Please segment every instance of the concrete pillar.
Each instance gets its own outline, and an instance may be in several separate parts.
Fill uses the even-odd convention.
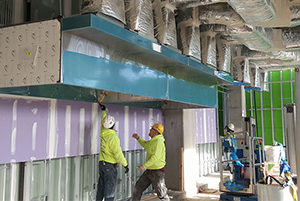
[[[295,140],[295,144],[298,145],[300,144],[300,107],[300,74],[299,69],[296,69],[295,72],[295,83],[296,105],[296,131]],[[296,154],[296,164],[297,174],[299,177],[300,173],[300,154]],[[296,153],[300,153],[300,146],[296,146]],[[299,190],[300,188],[300,182],[298,182],[297,186]],[[298,189],[298,199],[300,196],[300,192]]]
[[[166,184],[168,188],[174,190],[178,190],[178,191],[182,189],[182,181],[180,156],[180,151],[183,146],[183,118],[182,113],[184,112],[180,109],[176,110],[163,110],[164,122],[164,127],[165,129],[164,134],[167,153],[166,164],[167,162],[166,169]]]
[[[192,196],[197,193],[197,189],[196,182],[199,175],[199,163],[197,159],[196,140],[196,136],[195,131],[196,127],[195,110],[190,109],[180,110],[165,110],[163,114],[164,114],[165,137],[166,141],[167,156],[166,177],[166,184],[169,189],[176,190],[181,190],[181,186],[183,186],[183,190],[185,191],[187,196]],[[180,158],[180,151],[183,147],[183,157],[181,162]]]
[[[14,0],[13,9],[13,23],[15,24],[24,23],[25,19],[24,21],[24,0]]]
[[[63,3],[64,3],[63,8],[64,8],[63,12],[63,16],[66,17],[68,17],[72,15],[72,0],[64,0]]]

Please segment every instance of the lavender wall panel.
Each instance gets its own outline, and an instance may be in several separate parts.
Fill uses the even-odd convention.
[[[13,158],[17,161],[32,160],[37,160],[46,158],[47,154],[47,136],[48,114],[48,101],[39,100],[35,100],[17,99],[17,129],[15,145],[16,147],[16,151]]]
[[[5,98],[0,98],[0,128],[1,126],[0,136],[1,140],[0,141],[0,161],[10,162],[11,158],[11,148],[12,120],[13,112],[12,108],[13,108],[14,101],[13,99]]]
[[[0,124],[1,128],[0,137],[1,135],[0,148],[1,153],[0,160],[0,164],[7,163],[14,161],[18,162],[23,161],[38,160],[50,158],[57,158],[69,156],[84,155],[91,154],[92,144],[96,143],[95,149],[99,152],[100,143],[99,136],[101,125],[101,112],[99,108],[92,103],[73,101],[41,99],[35,99],[11,96],[12,97],[0,96]],[[151,125],[157,122],[163,122],[162,112],[157,110],[114,105],[107,105],[108,113],[114,116],[116,120],[116,124],[115,129],[117,130],[121,145],[124,151],[128,150],[141,149],[137,142],[131,137],[134,132],[136,132],[145,139],[149,139],[148,133]],[[92,114],[96,114],[96,121],[92,121]]]
[[[144,139],[149,139],[148,134],[150,125],[149,124],[149,109],[137,108],[130,108],[129,119],[129,125],[130,129],[129,130],[130,140],[129,149],[132,150],[139,149],[143,149],[135,139],[131,137],[133,133],[136,133]]]
[[[197,144],[209,143],[213,143],[217,141],[216,118],[215,108],[207,108],[203,109],[195,109],[196,125],[196,134]]]

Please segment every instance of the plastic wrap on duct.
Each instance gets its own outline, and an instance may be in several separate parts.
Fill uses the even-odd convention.
[[[300,47],[300,26],[296,27],[283,29],[282,34],[283,42],[287,49],[288,48],[295,48]]]
[[[251,68],[249,69],[250,71],[249,70],[250,78],[250,86],[253,87],[254,87],[255,83],[255,73],[256,69],[255,68]]]
[[[264,79],[263,90],[265,91],[269,91],[269,82],[268,84],[269,78],[269,73],[268,72],[264,72],[263,81]]]
[[[81,13],[95,13],[99,14],[101,13],[114,18],[120,21],[125,24],[126,22],[125,17],[125,13],[124,0],[83,0],[82,5]]]
[[[153,7],[155,30],[154,28],[155,34],[155,36],[160,43],[171,46],[175,48],[177,48],[177,37],[176,28],[175,15],[174,13],[175,7],[172,5],[167,1],[158,0],[154,0],[153,3]]]
[[[227,2],[227,0],[171,0],[170,2],[174,4],[179,8],[189,8],[201,6],[206,5],[214,4],[218,3]]]
[[[231,45],[227,44],[225,40],[217,40],[217,45],[218,65],[217,64],[218,70],[230,73],[231,67]]]
[[[178,47],[182,50],[185,55],[191,56],[200,60],[201,60],[201,53],[200,34],[200,30],[199,26],[200,26],[198,18],[198,8],[194,8],[192,9],[187,9],[184,11],[180,12],[180,13],[176,19],[178,23],[177,27],[179,31],[178,30],[179,38],[179,42]]]
[[[256,67],[255,78],[255,87],[262,88],[261,81],[262,79],[260,70],[257,68]]]
[[[197,8],[189,8],[185,9],[182,9],[178,10],[176,18],[176,21],[179,25],[182,22],[186,23],[186,24],[191,22],[196,23],[200,24],[199,23],[199,21],[198,17],[199,13],[199,9]]]
[[[297,6],[292,6],[290,7],[291,15],[291,25],[292,27],[297,26],[299,26],[300,24],[300,7],[299,5]]]
[[[141,65],[134,61],[132,60],[130,61],[123,56],[122,53],[107,47],[99,43],[94,42],[79,36],[74,35],[69,33],[63,33],[63,45],[62,47],[64,51],[69,51],[78,53],[90,56],[92,57],[103,58],[114,61],[119,62],[123,62],[123,63],[127,62],[131,62],[138,66]]]
[[[183,52],[183,54],[194,57],[200,60],[201,60],[201,56],[200,37],[200,31],[199,26],[191,25],[187,25],[185,26],[179,26],[179,30],[180,40],[179,47]]]
[[[228,29],[228,32],[231,38],[239,41],[248,47],[249,49],[254,50],[266,52],[271,51],[274,46],[272,40],[273,35],[271,34],[273,33],[271,28],[254,27],[246,26],[243,28]]]
[[[264,22],[269,21],[275,18],[275,12],[273,6],[270,2],[269,0],[250,0],[252,1],[246,0],[228,0],[228,2],[235,11],[248,23],[260,22]]]
[[[260,83],[261,77],[260,72],[258,68],[250,68],[250,84],[252,87],[256,87],[261,88],[261,81]]]
[[[204,6],[199,7],[199,19],[202,25],[203,24],[221,24],[225,25],[229,27],[237,27],[235,26],[242,27],[244,24],[244,20],[227,4],[214,4],[216,5]]]
[[[208,31],[206,32],[201,32],[200,36],[201,40],[201,59],[202,63],[212,66],[216,68],[217,67],[216,50],[216,35],[214,32]]]
[[[152,0],[125,0],[126,20],[127,24],[129,27],[129,29],[136,31],[140,34],[148,38],[153,39],[154,37],[153,15],[152,6]]]
[[[249,60],[247,59],[245,59],[243,69],[242,67],[243,77],[243,82],[250,83],[250,67]]]
[[[249,60],[242,57],[240,58],[235,58],[233,63],[232,64],[232,69],[231,73],[235,80],[242,81],[240,82],[250,83],[250,67]]]

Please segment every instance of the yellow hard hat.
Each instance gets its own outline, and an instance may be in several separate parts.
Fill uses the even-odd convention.
[[[157,131],[158,133],[162,134],[164,130],[164,128],[162,124],[157,123],[153,125],[152,128],[153,129]]]

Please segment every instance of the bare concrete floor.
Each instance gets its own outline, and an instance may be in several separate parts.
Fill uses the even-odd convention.
[[[184,192],[173,191],[169,191],[168,194],[170,195],[171,201],[219,201],[220,192],[210,193],[200,193],[195,196],[192,198],[187,198],[184,193]],[[151,195],[143,196],[142,201],[160,201],[155,194]]]
[[[208,189],[205,192],[207,193],[199,193],[195,196],[192,198],[188,198],[186,197],[184,192],[174,191],[171,190],[167,193],[170,195],[171,201],[219,201],[220,199],[220,194],[221,194],[218,190],[219,188],[220,176],[218,172],[217,173],[213,173],[209,175],[204,177],[198,178],[197,183],[200,184],[207,184]],[[160,199],[158,199],[156,195],[152,194],[153,195],[148,195],[143,197],[142,200],[145,201],[160,201]]]

